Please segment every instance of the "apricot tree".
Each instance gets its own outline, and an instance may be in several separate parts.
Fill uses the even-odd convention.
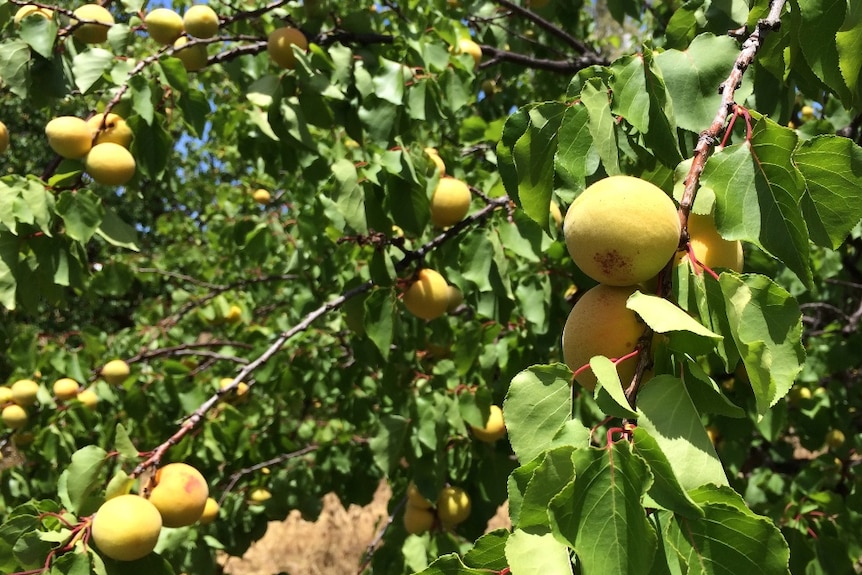
[[[862,320],[862,10],[855,0],[693,0],[686,2],[531,0],[326,1],[318,0],[77,4],[0,0],[0,376],[0,573],[218,574],[224,557],[242,555],[274,521],[294,510],[313,520],[329,491],[346,503],[367,503],[382,480],[393,490],[389,516],[355,567],[358,574],[453,574],[850,573],[860,565],[860,324]],[[506,500],[511,528],[485,532],[488,520]],[[625,274],[601,274],[608,263],[623,264]]]

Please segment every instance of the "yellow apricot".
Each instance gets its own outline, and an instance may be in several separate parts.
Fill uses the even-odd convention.
[[[464,296],[460,289],[452,285],[448,285],[448,295],[447,312],[452,312],[458,308],[464,301]]]
[[[75,398],[78,395],[79,385],[76,380],[69,378],[62,378],[55,381],[53,385],[53,392],[57,399],[62,400],[66,400]]]
[[[446,176],[441,178],[432,196],[430,204],[430,217],[433,224],[438,227],[445,227],[453,225],[462,220],[469,210],[471,199],[470,190],[466,183],[458,179]]]
[[[825,443],[829,448],[834,450],[840,448],[844,443],[846,439],[844,432],[838,429],[830,429],[827,433],[825,437]]]
[[[13,18],[14,24],[18,26],[23,19],[32,16],[37,16],[49,20],[53,18],[53,11],[49,9],[38,7],[34,5],[24,5],[17,10]]]
[[[506,433],[502,411],[500,407],[496,405],[491,405],[488,420],[483,427],[471,426],[474,435],[481,441],[491,443],[503,437]]]
[[[482,51],[480,46],[472,40],[466,39],[461,39],[458,44],[458,53],[462,53],[471,55],[474,61],[475,65],[477,65],[481,62],[482,56]]]
[[[150,11],[145,17],[144,22],[148,33],[152,39],[161,44],[166,45],[170,45],[184,32],[183,19],[178,13],[171,9],[162,7]]]
[[[95,410],[98,404],[99,399],[97,393],[92,388],[88,388],[80,391],[77,395],[77,399],[87,408],[91,410]]]
[[[638,288],[611,286],[600,284],[587,291],[577,302],[568,316],[562,335],[562,349],[565,362],[573,372],[588,364],[593,356],[602,355],[612,359],[621,357],[633,351],[645,327],[634,312],[626,307],[627,298]],[[631,358],[618,365],[617,370],[624,387],[631,380],[635,372],[637,359]],[[597,379],[591,369],[587,368],[577,375],[575,379],[581,386],[591,391],[596,387]]]
[[[403,299],[406,309],[418,317],[427,320],[434,319],[444,314],[447,310],[449,299],[448,283],[436,270],[425,268],[418,272],[418,278],[410,286],[404,294]]]
[[[86,156],[85,163],[85,170],[98,184],[117,186],[125,184],[132,179],[135,173],[136,165],[134,158],[130,152],[121,145],[111,142],[106,142],[95,145]]]
[[[15,381],[11,386],[12,400],[17,404],[25,407],[30,406],[36,403],[39,386],[37,382],[27,379]]]
[[[233,392],[237,397],[241,397],[245,395],[248,391],[249,387],[247,383],[240,381],[237,385]],[[228,386],[233,382],[233,378],[222,378],[219,382],[220,389],[224,389]]]
[[[432,503],[425,498],[419,491],[414,482],[411,481],[407,490],[407,503],[411,506],[420,509],[429,509],[432,507]]]
[[[209,5],[199,4],[190,7],[183,16],[183,21],[186,32],[192,36],[198,38],[208,38],[212,37],[217,33],[219,26],[219,19],[217,14]]]
[[[271,195],[269,191],[261,188],[254,191],[252,194],[253,200],[259,204],[265,205],[271,201]]]
[[[0,414],[0,418],[7,427],[14,430],[23,428],[27,424],[28,416],[24,408],[17,404],[10,404],[3,408]]]
[[[5,404],[11,402],[13,397],[11,389],[7,386],[0,386],[0,406]]]
[[[424,151],[431,161],[439,171],[441,176],[445,176],[446,171],[446,167],[444,162],[435,148],[431,147],[426,147]]]
[[[728,241],[721,237],[716,229],[713,215],[700,215],[692,213],[688,217],[688,230],[690,238],[690,243],[696,258],[705,266],[711,269],[722,268],[727,268],[737,272],[742,271],[744,261],[743,249],[740,241]],[[677,258],[679,263],[689,260],[688,254],[680,253]]]
[[[293,69],[296,65],[296,57],[293,51],[293,46],[296,46],[302,50],[307,50],[308,46],[308,42],[304,34],[299,29],[288,26],[279,28],[269,34],[267,44],[267,50],[271,59],[280,67],[286,69]]]
[[[264,488],[257,488],[250,493],[249,498],[252,502],[258,503],[262,503],[270,499],[271,499],[272,495],[270,491]]]
[[[454,527],[462,522],[469,516],[471,509],[471,502],[469,497],[463,489],[457,487],[449,486],[443,489],[438,496],[437,505],[437,514],[444,526],[448,528]]]
[[[119,561],[131,561],[142,558],[152,552],[157,542],[162,525],[162,519],[158,511],[150,501],[138,495],[124,494],[108,500],[98,509],[92,523],[92,537],[97,547],[104,555]]]
[[[555,200],[552,200],[550,206],[550,213],[552,218],[555,223],[557,229],[561,229],[563,225],[563,217],[559,203]]]
[[[0,154],[4,153],[8,148],[10,143],[10,139],[8,129],[6,125],[2,122],[0,122]]]
[[[93,116],[87,120],[87,124],[96,136],[95,144],[110,142],[129,148],[132,138],[132,132],[125,120],[117,114],[109,113],[104,123],[104,128],[102,130],[104,114],[99,113]]]
[[[208,497],[202,514],[198,521],[199,523],[204,525],[212,523],[217,517],[220,508],[218,503],[215,499]]]
[[[86,4],[74,10],[74,15],[83,20],[99,22],[106,25],[91,23],[82,24],[74,30],[73,36],[81,42],[90,44],[95,43],[101,43],[107,40],[108,31],[110,26],[114,24],[114,19],[110,12],[102,6],[97,4]],[[78,20],[72,20],[72,24],[76,24]]]
[[[225,316],[225,320],[229,323],[239,323],[242,319],[242,308],[237,305],[231,305],[228,312]]]
[[[149,500],[158,509],[165,527],[180,527],[190,525],[200,518],[204,510],[209,493],[209,489],[205,479],[197,469],[185,463],[172,463],[158,469],[155,475],[155,486],[150,493]]]
[[[198,43],[188,46],[185,45],[189,43],[188,38],[181,36],[173,44],[174,50],[173,55],[180,60],[187,71],[198,71],[206,67],[208,59],[206,44]]]
[[[104,378],[106,382],[112,385],[118,385],[124,382],[126,378],[130,375],[130,367],[123,359],[115,359],[107,362],[100,371],[100,375]]]
[[[619,286],[634,285],[654,277],[673,257],[679,242],[681,228],[676,208],[672,200],[659,188],[644,180],[628,176],[610,176],[589,186],[569,207],[564,222],[564,231],[568,252],[582,271],[600,283]]]
[[[419,534],[424,533],[431,529],[435,520],[435,516],[433,511],[429,509],[416,507],[408,503],[405,508],[403,519],[405,529],[408,533],[415,534]]]
[[[50,147],[59,155],[68,159],[78,159],[84,157],[91,149],[93,135],[85,120],[71,116],[63,116],[52,119],[46,126],[45,131]]]

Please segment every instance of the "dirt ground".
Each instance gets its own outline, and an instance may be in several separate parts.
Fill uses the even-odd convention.
[[[223,561],[225,573],[232,575],[275,575],[283,572],[292,575],[330,575],[334,573],[349,575],[357,572],[364,553],[388,517],[387,505],[392,493],[386,483],[382,482],[376,491],[373,501],[365,507],[352,505],[345,509],[333,493],[324,497],[324,508],[318,520],[312,523],[301,519],[296,510],[284,522],[270,522],[265,536],[251,547],[242,558],[227,558]],[[489,530],[508,526],[508,508],[504,505],[489,523]]]

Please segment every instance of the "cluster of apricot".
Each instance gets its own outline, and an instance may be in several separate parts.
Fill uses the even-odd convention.
[[[106,114],[96,114],[87,120],[72,116],[63,116],[52,119],[44,128],[50,146],[57,154],[66,159],[79,160],[83,159],[84,169],[97,183],[108,185],[122,185],[128,182],[134,175],[136,167],[135,159],[128,149],[132,140],[132,132],[122,117],[112,113]]]
[[[564,235],[569,254],[584,273],[599,283],[581,296],[568,316],[562,336],[564,361],[575,373],[575,380],[588,390],[593,390],[597,382],[595,374],[585,367],[593,356],[602,355],[612,359],[620,359],[634,351],[645,327],[635,313],[626,307],[627,300],[638,289],[645,291],[675,254],[680,241],[681,223],[675,204],[665,192],[649,182],[631,176],[612,176],[592,184],[571,204],[564,219]],[[729,268],[740,272],[742,265],[742,248],[740,243],[725,240],[717,233],[712,216],[692,215],[688,221],[690,243],[698,265]],[[624,386],[634,377],[637,361],[626,360],[618,363],[617,370]],[[676,257],[677,264],[688,261],[688,254]]]
[[[452,529],[468,518],[471,510],[471,500],[465,491],[459,487],[449,486],[443,488],[439,493],[435,504],[424,497],[413,482],[408,485],[406,505],[403,518],[404,525],[407,532],[413,534],[420,534],[431,530],[436,524],[446,529]]]
[[[98,550],[106,556],[119,561],[131,561],[142,558],[154,550],[162,527],[185,527],[195,523],[208,524],[216,519],[219,509],[218,503],[209,496],[209,489],[206,480],[198,470],[186,463],[172,463],[160,468],[155,473],[151,489],[143,495],[128,493],[112,497],[103,503],[91,519],[92,538]]]

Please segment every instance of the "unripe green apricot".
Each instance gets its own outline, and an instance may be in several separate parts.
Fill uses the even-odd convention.
[[[602,355],[612,359],[621,357],[633,351],[644,330],[644,325],[633,311],[626,308],[626,302],[629,296],[636,291],[637,287],[620,287],[601,284],[587,291],[576,303],[569,315],[563,330],[562,347],[564,361],[573,372],[588,364],[593,356]],[[618,365],[617,370],[624,386],[633,378],[638,360],[633,358],[625,361]],[[591,369],[587,368],[575,377],[576,381],[586,389],[591,391],[596,387],[597,379]]]
[[[97,511],[92,523],[92,538],[98,548],[104,555],[119,561],[131,561],[142,558],[152,552],[157,542],[162,525],[162,518],[155,506],[148,500],[138,495],[126,494],[107,500]]]
[[[415,534],[420,534],[429,531],[433,526],[435,519],[435,515],[432,509],[416,507],[408,503],[405,508],[403,519],[405,529],[408,533]]]
[[[676,208],[672,200],[659,188],[644,180],[628,176],[611,176],[593,184],[577,197],[568,209],[564,223],[564,234],[570,255],[581,270],[593,279],[604,284],[619,286],[631,286],[648,280],[656,275],[673,257],[679,243],[681,227]]]
[[[268,37],[267,46],[267,50],[270,57],[279,67],[286,69],[293,69],[296,65],[296,58],[292,47],[295,45],[302,50],[307,50],[308,46],[308,42],[306,36],[299,30],[290,26],[279,28],[271,32]]]

